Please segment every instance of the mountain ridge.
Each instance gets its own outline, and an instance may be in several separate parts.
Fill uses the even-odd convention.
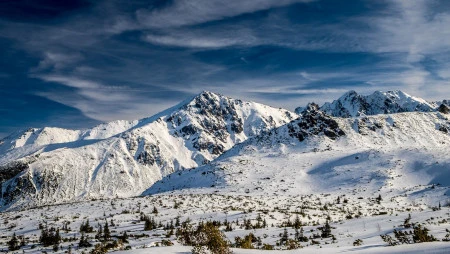
[[[389,91],[385,92],[377,91],[367,96],[361,95],[352,90],[343,95],[338,99],[330,103],[325,103],[321,108],[321,110],[330,115],[337,117],[354,117],[364,115],[371,115],[419,111],[422,112],[431,112],[437,110],[437,105],[434,103],[430,103],[420,98],[412,96],[399,90]]]
[[[256,142],[270,141],[270,147],[279,147],[281,155],[289,144],[305,144],[315,150],[333,149],[333,146],[348,139],[350,147],[357,147],[362,140],[369,145],[373,143],[379,149],[378,144],[398,146],[398,140],[415,140],[411,135],[425,136],[434,132],[447,137],[450,132],[450,122],[444,114],[437,111],[437,106],[399,91],[393,92],[375,92],[372,96],[364,97],[351,90],[333,102],[321,106],[311,103],[295,113],[253,102],[247,102],[205,91],[153,116],[133,121],[116,121],[85,130],[67,130],[55,128],[30,129],[13,139],[3,139],[0,150],[0,181],[2,185],[2,203],[3,209],[25,206],[32,206],[96,198],[127,197],[148,193],[154,193],[152,185],[178,172],[182,175],[192,169],[196,171],[217,160],[235,156],[238,150]],[[395,131],[411,121],[418,121],[423,128],[416,131],[404,132]],[[432,147],[440,143],[430,143],[422,138],[423,147]],[[391,114],[367,114],[387,111]]]
[[[130,122],[124,122],[126,126],[111,126],[112,130],[108,130],[108,123],[84,132],[50,128],[49,138],[40,138],[46,129],[29,131],[23,139],[11,140],[17,147],[8,150],[3,147],[6,152],[0,155],[2,179],[2,201],[4,206],[24,204],[35,205],[72,201],[78,199],[108,197],[125,197],[139,194],[154,182],[173,172],[209,163],[226,150],[250,137],[284,124],[297,117],[295,113],[252,102],[245,102],[209,92],[202,93],[152,117]],[[68,137],[51,138],[54,133],[69,133]],[[38,137],[31,138],[33,131]],[[10,172],[18,173],[11,177]],[[91,137],[101,137],[96,139]]]

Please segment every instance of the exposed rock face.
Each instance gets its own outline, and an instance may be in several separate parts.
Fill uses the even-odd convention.
[[[438,107],[438,111],[444,114],[448,114],[450,111],[450,105],[449,107],[446,100],[444,100],[444,102]]]
[[[345,135],[344,131],[340,129],[338,123],[333,119],[320,110],[318,104],[311,103],[300,113],[301,117],[298,119],[293,121],[286,126],[289,130],[289,135],[292,137],[296,137],[300,142],[304,140],[309,136],[314,135],[324,135],[329,138],[334,140],[340,136]]]

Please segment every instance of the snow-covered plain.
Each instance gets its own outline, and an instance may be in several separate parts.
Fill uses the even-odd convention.
[[[152,216],[164,225],[175,221],[177,217],[182,221],[190,218],[193,223],[208,220],[232,221],[233,232],[225,232],[227,238],[233,243],[235,236],[243,236],[251,233],[260,238],[263,244],[275,245],[285,228],[280,225],[289,218],[293,221],[302,204],[306,215],[300,215],[305,236],[309,237],[319,233],[318,227],[322,225],[329,214],[332,218],[332,230],[335,240],[317,238],[318,244],[311,244],[311,240],[302,243],[301,252],[312,253],[341,253],[345,252],[360,253],[449,253],[450,243],[444,242],[422,243],[389,247],[380,238],[380,234],[392,234],[394,228],[403,229],[402,223],[410,214],[413,222],[420,223],[430,229],[430,233],[440,240],[447,237],[446,229],[449,229],[450,210],[447,206],[435,211],[428,208],[414,205],[398,208],[395,203],[383,200],[379,205],[368,201],[374,210],[378,209],[381,213],[369,215],[364,211],[358,218],[340,219],[340,215],[355,212],[360,203],[351,199],[346,203],[330,204],[327,210],[323,209],[323,205],[329,197],[325,195],[311,195],[303,197],[303,201],[285,197],[277,199],[258,196],[207,194],[162,194],[149,197],[92,201],[44,207],[18,212],[6,212],[1,214],[1,218],[4,223],[0,229],[1,241],[4,251],[6,244],[13,232],[20,236],[25,235],[27,244],[20,252],[30,253],[53,252],[52,246],[43,247],[37,243],[40,234],[39,223],[61,228],[64,223],[69,222],[69,231],[61,231],[61,236],[66,239],[74,237],[78,240],[68,240],[61,243],[59,253],[64,253],[71,245],[71,251],[76,253],[87,252],[93,248],[77,248],[80,235],[79,226],[88,219],[91,225],[98,230],[98,224],[103,224],[108,221],[113,237],[122,235],[125,230],[129,236],[128,243],[121,247],[130,246],[131,250],[118,253],[189,253],[191,248],[177,243],[175,236],[166,237],[169,230],[158,229],[144,232],[144,223],[139,220],[140,212]],[[267,220],[268,228],[246,230],[235,223],[237,219],[241,225],[244,219],[251,219],[254,224],[258,215]],[[254,250],[234,249],[234,253],[258,253]],[[170,240],[175,246],[161,247],[162,240]],[[287,227],[290,239],[294,237],[294,229]],[[352,246],[357,238],[363,241],[361,246]],[[88,234],[93,244],[98,243],[94,238],[95,233]],[[158,215],[152,214],[153,207],[157,207]],[[382,215],[381,211],[390,211]],[[111,227],[111,219],[115,225]]]
[[[142,214],[149,215],[164,226],[177,220],[184,221],[189,218],[192,224],[209,220],[231,222],[232,231],[224,232],[229,242],[234,243],[237,236],[242,237],[251,233],[260,239],[252,247],[259,248],[266,244],[284,252],[329,253],[450,253],[450,243],[450,227],[450,156],[448,149],[450,142],[450,115],[434,111],[435,105],[399,92],[379,94],[407,105],[413,105],[408,111],[420,111],[389,114],[366,115],[370,110],[349,118],[329,117],[312,104],[298,112],[301,117],[283,125],[292,113],[260,105],[243,103],[239,119],[245,119],[242,134],[228,131],[227,142],[212,142],[223,146],[223,152],[215,154],[210,150],[201,156],[211,161],[205,165],[195,160],[194,140],[213,138],[217,133],[204,136],[188,127],[181,138],[174,133],[191,124],[205,132],[204,119],[189,111],[199,109],[194,107],[180,113],[162,114],[165,118],[154,118],[145,122],[129,122],[129,129],[117,136],[88,139],[76,142],[95,142],[75,147],[57,148],[57,156],[43,153],[31,164],[31,169],[54,165],[61,167],[62,173],[68,165],[78,165],[77,157],[94,154],[92,167],[103,161],[98,171],[104,173],[101,186],[81,184],[80,190],[85,192],[80,199],[54,197],[56,203],[71,202],[52,206],[50,199],[36,199],[44,201],[41,206],[30,209],[11,208],[0,214],[0,244],[6,251],[6,243],[14,232],[20,236],[25,236],[27,244],[19,251],[24,253],[53,252],[52,248],[39,245],[39,223],[61,228],[65,224],[71,228],[60,231],[64,241],[57,252],[89,252],[92,248],[78,248],[80,225],[88,219],[95,230],[108,221],[114,238],[127,232],[130,242],[113,249],[125,253],[189,253],[192,247],[180,245],[175,236],[169,234],[170,230],[163,227],[145,231],[143,222],[139,219]],[[121,170],[134,170],[138,167],[126,167],[126,162],[117,163],[117,158],[124,160],[123,154],[130,150],[129,141],[153,132],[161,140],[169,140],[163,146],[174,146],[169,149],[188,149],[171,152],[187,157],[179,161],[190,161],[192,165],[164,171],[164,166],[154,178],[155,182],[120,187],[130,192],[109,195],[108,186],[119,186],[125,182],[117,174],[137,179],[134,172],[116,173]],[[410,215],[412,223],[426,227],[439,242],[407,244],[390,246],[379,236],[388,234],[393,237],[393,230],[409,231],[404,222]],[[287,246],[278,244],[286,228],[290,239],[295,238],[295,229],[287,225],[287,221],[293,222],[296,218],[300,219],[307,240],[300,243],[302,250],[285,250]],[[334,238],[320,236],[320,230],[329,218]],[[247,229],[242,223],[249,219],[253,225],[260,220],[266,221],[267,227]],[[66,180],[70,186],[78,186],[73,180],[87,182],[77,172]],[[256,253],[262,250],[248,250],[233,248],[234,253]],[[99,243],[92,232],[88,234],[92,244]],[[130,160],[138,161],[139,151],[130,155]],[[60,142],[71,142],[77,133]],[[28,150],[25,140],[17,146]],[[168,239],[174,246],[161,246]],[[129,197],[131,193],[142,194],[142,197]],[[235,121],[238,117],[217,118]],[[227,130],[231,129],[231,122],[225,123]],[[110,159],[116,162],[105,168]],[[168,128],[168,123],[181,123]],[[183,146],[174,145],[182,140]],[[275,123],[269,124],[272,115]],[[255,123],[265,123],[256,128]],[[156,206],[158,213],[152,213]],[[68,190],[59,188],[62,193]],[[86,195],[90,193],[103,195]]]

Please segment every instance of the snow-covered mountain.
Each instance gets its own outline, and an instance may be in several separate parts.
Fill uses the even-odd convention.
[[[143,194],[147,195],[174,191],[179,194],[196,193],[210,193],[272,197],[320,194],[338,196],[373,198],[378,194],[393,202],[403,202],[428,207],[437,206],[439,202],[447,204],[450,191],[450,156],[447,151],[450,141],[450,116],[439,112],[412,112],[348,118],[337,118],[328,116],[318,109],[317,105],[311,104],[304,109],[300,118],[266,133],[250,139],[234,147],[210,164],[195,169],[183,171],[160,180]]]
[[[32,129],[14,134],[0,141],[0,181],[2,185],[2,203],[4,208],[26,205],[30,206],[92,198],[128,197],[143,194],[151,194],[178,189],[215,188],[221,186],[228,192],[241,192],[253,186],[265,195],[278,192],[279,184],[265,189],[259,175],[267,175],[265,179],[278,179],[277,175],[287,177],[290,186],[310,186],[304,189],[283,188],[287,193],[306,193],[311,190],[336,191],[331,189],[316,189],[320,186],[332,187],[345,182],[359,185],[346,177],[338,178],[328,175],[342,167],[360,171],[344,175],[351,177],[358,175],[365,180],[367,175],[388,179],[392,173],[381,172],[383,167],[394,167],[402,157],[412,161],[425,160],[424,156],[442,158],[440,165],[450,165],[450,158],[446,157],[445,149],[450,141],[450,121],[442,108],[445,103],[429,103],[401,92],[377,92],[368,96],[362,96],[350,91],[339,99],[320,107],[312,102],[295,113],[252,102],[245,102],[209,92],[204,92],[152,117],[134,121],[117,121],[100,125],[88,130],[68,130],[57,128]],[[444,172],[431,167],[429,173],[413,183],[428,184],[432,177],[441,177]],[[389,185],[392,181],[377,181],[372,191]],[[354,163],[351,158],[365,158]],[[412,165],[405,163],[400,171]],[[400,179],[397,184],[404,187],[403,183]],[[410,178],[410,173],[400,175]],[[324,179],[334,179],[330,183]]]
[[[252,102],[245,102],[209,92],[203,92],[197,96],[161,113],[154,116],[136,121],[117,121],[105,124],[86,130],[68,130],[57,128],[32,129],[14,134],[0,141],[0,181],[2,185],[2,207],[15,206],[22,204],[35,205],[65,202],[79,199],[109,197],[126,197],[139,194],[161,178],[176,171],[200,166],[212,161],[225,151],[249,138],[278,127],[298,117],[296,114],[283,109],[278,109]]]
[[[398,90],[396,91],[391,91],[385,92],[377,91],[370,95],[366,96],[358,94],[354,91],[350,91],[331,103],[325,103],[321,108],[321,110],[330,115],[337,117],[353,117],[363,115],[369,115],[384,114],[406,112],[413,112],[417,111],[422,112],[431,112],[436,110],[437,106],[435,103],[430,103],[420,98],[414,97]]]

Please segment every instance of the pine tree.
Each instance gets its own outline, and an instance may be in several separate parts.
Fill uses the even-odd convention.
[[[53,246],[53,251],[56,252],[59,250],[59,244],[58,243],[54,243]]]
[[[407,233],[394,229],[393,233],[394,233],[395,238],[397,239],[399,243],[403,244],[407,244],[411,243],[410,239],[408,237]]]
[[[327,238],[332,236],[331,231],[331,226],[329,224],[329,220],[326,220],[326,222],[324,226],[324,227],[321,228],[322,233],[321,236],[323,238]]]
[[[433,235],[429,235],[428,233],[429,231],[428,229],[424,227],[422,228],[420,224],[416,226],[414,226],[413,233],[413,240],[415,243],[426,242],[430,242],[437,241],[437,240]]]
[[[110,240],[111,236],[111,234],[109,228],[108,223],[105,219],[104,233],[103,238],[105,242],[109,240]]]
[[[379,195],[376,199],[376,200],[379,205],[382,200],[381,194],[379,194]]]
[[[153,227],[152,223],[150,219],[146,219],[144,225],[144,229],[145,231],[150,230],[154,229],[153,228]]]
[[[80,240],[78,244],[79,249],[80,248],[90,247],[93,245],[91,244],[90,244],[87,237],[86,238],[83,232],[80,239]]]
[[[280,240],[280,241],[282,244],[288,241],[288,232],[286,228],[284,228],[284,231]]]
[[[90,226],[89,221],[89,219],[87,219],[86,222],[83,222],[80,227],[80,232],[89,233],[93,232],[93,228],[94,227]]]
[[[157,223],[153,217],[149,217],[144,215],[143,218],[144,222],[144,230],[150,230],[157,229],[159,227],[163,227],[162,223],[161,222]]]
[[[122,236],[122,239],[124,243],[127,243],[128,241],[128,236],[126,231],[125,231]]]
[[[13,235],[10,241],[7,242],[9,251],[13,251],[21,249],[20,248],[19,242],[18,238],[17,238],[15,233],[13,233]]]
[[[296,227],[295,232],[295,238],[298,242],[300,238],[300,233],[298,229]]]
[[[257,219],[256,217],[257,222],[255,226],[256,230],[257,229],[264,227],[262,225],[262,218],[260,214],[258,214]]]
[[[156,215],[158,214],[158,211],[155,205],[152,212],[152,213]]]
[[[21,236],[20,247],[24,247],[26,244],[25,236],[23,234],[22,238]]]
[[[398,242],[393,239],[390,235],[386,234],[387,235],[380,235],[380,236],[384,242],[388,243],[389,246],[395,246],[399,244]]]
[[[55,231],[57,232],[54,234],[54,241],[59,244],[61,242],[62,238],[61,239],[59,228]]]
[[[298,215],[297,213],[294,223],[294,227],[295,229],[299,229],[302,225],[302,224]]]
[[[403,226],[406,228],[410,228],[411,226],[411,221],[410,223],[411,219],[411,214],[407,215],[409,216],[404,220],[404,222]]]
[[[128,236],[126,231],[123,232],[125,233],[121,234],[123,235],[117,238],[119,239],[124,243],[128,243]]]
[[[296,240],[304,242],[308,242],[308,238],[305,236],[304,235],[304,230],[302,226],[300,229],[299,236],[300,237]]]
[[[174,230],[172,229],[170,229],[170,230],[166,235],[167,238],[169,238],[174,234]]]
[[[99,240],[102,238],[103,234],[103,230],[101,225],[99,223],[98,228],[99,228],[97,233],[95,237],[98,241]]]

